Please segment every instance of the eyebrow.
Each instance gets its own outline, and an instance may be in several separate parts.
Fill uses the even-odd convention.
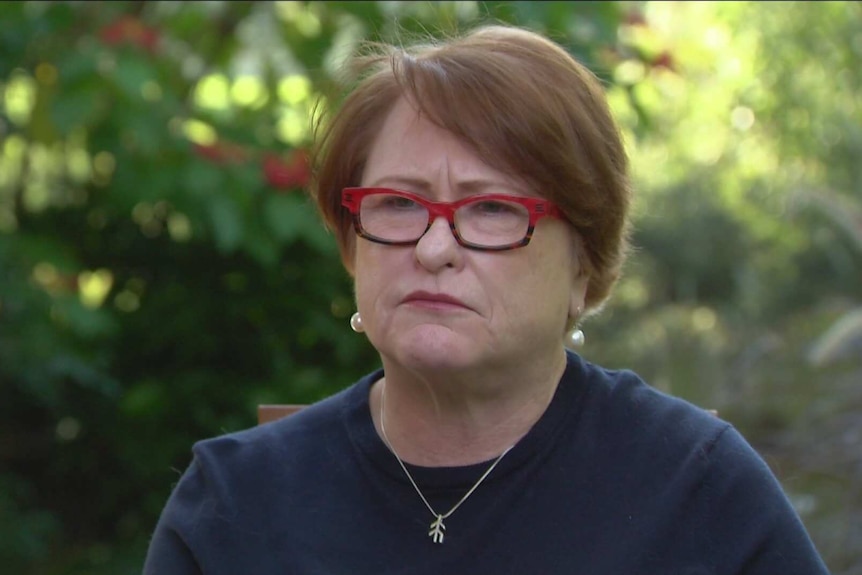
[[[528,195],[519,187],[510,183],[479,179],[472,179],[456,182],[456,190],[460,193],[466,195],[492,192],[496,190],[521,195]],[[410,189],[406,191],[420,192],[427,194],[434,188],[431,183],[425,179],[406,176],[393,175],[380,178],[371,183],[368,187],[393,187],[397,189],[402,186]]]

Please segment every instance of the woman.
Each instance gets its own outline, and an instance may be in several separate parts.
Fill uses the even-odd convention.
[[[578,321],[601,307],[618,276],[625,255],[629,196],[625,152],[596,78],[554,43],[529,31],[491,25],[444,43],[409,49],[379,49],[356,59],[359,80],[319,139],[315,191],[322,215],[336,235],[346,267],[354,276],[358,312],[350,323],[378,349],[383,367],[342,392],[283,420],[196,444],[194,460],[175,489],[154,534],[145,569],[146,574],[388,573],[799,574],[828,573],[803,527],[769,468],[729,424],[683,401],[658,393],[630,372],[604,370],[565,350],[565,339],[579,340]]]

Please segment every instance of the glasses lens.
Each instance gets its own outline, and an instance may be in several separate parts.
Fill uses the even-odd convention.
[[[530,214],[528,208],[518,202],[478,197],[474,200],[462,205],[454,213],[455,227],[462,241],[472,247],[485,248],[499,248],[517,244],[525,238],[529,230]],[[361,228],[366,237],[394,243],[408,243],[418,241],[427,230],[430,220],[428,209],[413,199],[396,193],[371,193],[363,197],[360,204],[359,217]]]
[[[520,203],[497,199],[490,200],[478,198],[477,201],[462,205],[455,213],[455,225],[463,240],[472,244],[485,247],[499,247],[519,242],[525,238],[529,228],[530,215],[528,209]]]
[[[425,207],[409,198],[394,194],[380,193],[365,196],[360,205],[360,220],[362,228],[367,234],[386,241],[401,242],[408,242],[418,240],[426,230],[429,219],[428,211]]]

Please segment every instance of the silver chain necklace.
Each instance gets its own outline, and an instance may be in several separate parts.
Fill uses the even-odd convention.
[[[427,508],[435,518],[430,525],[428,534],[432,539],[434,543],[442,544],[444,540],[445,525],[444,520],[449,518],[474,492],[489,475],[507,453],[513,448],[514,444],[503,451],[484,473],[459,501],[446,513],[441,514],[434,510],[421,491],[392,445],[386,433],[384,421],[385,389],[385,382],[383,382],[381,389],[380,414],[380,426],[385,443],[396,459],[407,478]]]

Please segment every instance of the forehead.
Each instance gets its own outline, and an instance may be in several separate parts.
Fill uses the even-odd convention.
[[[470,181],[510,187],[517,186],[512,177],[484,163],[470,146],[453,134],[430,121],[405,99],[401,98],[392,109],[371,145],[362,180],[362,185],[393,185],[399,181],[432,188],[446,183],[453,184]]]

